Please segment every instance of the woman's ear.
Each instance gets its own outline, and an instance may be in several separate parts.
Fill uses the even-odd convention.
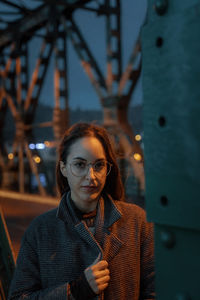
[[[66,166],[63,161],[60,161],[60,170],[63,176],[66,177],[67,177],[67,170]]]

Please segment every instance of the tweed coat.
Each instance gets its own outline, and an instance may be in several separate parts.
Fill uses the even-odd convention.
[[[100,199],[98,205],[96,221],[96,231],[95,236],[91,233],[83,221],[79,221],[76,216],[70,213],[69,194],[63,196],[58,209],[51,210],[34,219],[24,235],[21,248],[19,253],[15,273],[11,285],[9,295],[9,300],[19,299],[60,300],[69,300],[74,299],[70,291],[70,286],[69,282],[78,278],[83,271],[96,260],[100,254],[100,259],[107,260],[111,278],[108,287],[99,295],[92,299],[117,300],[140,300],[155,299],[154,292],[154,268],[153,245],[153,233],[152,224],[146,222],[145,211],[136,205],[118,201],[114,201],[108,196]]]

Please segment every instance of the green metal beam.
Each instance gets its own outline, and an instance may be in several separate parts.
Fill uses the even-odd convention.
[[[199,59],[200,47],[199,33],[200,23],[199,13],[200,9],[199,1],[180,1],[176,0],[170,1],[163,0],[157,1],[150,0],[149,5],[147,22],[143,29],[142,35],[143,81],[144,107],[143,111],[144,121],[144,147],[146,194],[146,204],[148,219],[155,223],[156,282],[156,292],[158,300],[167,300],[171,299],[182,300],[199,300],[199,276],[200,262],[199,258],[200,248],[200,207],[199,196],[200,178],[199,174],[200,166],[199,152],[200,146],[200,124],[199,120],[200,110],[200,91],[199,87],[200,69],[200,63]]]

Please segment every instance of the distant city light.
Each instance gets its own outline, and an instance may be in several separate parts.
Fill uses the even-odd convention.
[[[134,155],[133,156],[136,161],[141,161],[142,160],[142,156],[138,153],[134,153]]]
[[[39,164],[41,162],[41,158],[39,156],[35,155],[34,157],[33,155],[33,161],[34,159],[35,163]]]
[[[45,175],[46,174],[40,173],[39,176],[40,182],[42,186],[46,187],[47,185],[47,181]],[[31,184],[32,188],[37,188],[38,186],[38,182],[35,175],[33,173],[31,176]]]
[[[135,137],[136,142],[137,141],[141,141],[142,138],[140,134],[137,134]]]
[[[34,146],[36,146],[36,149],[44,149],[45,148],[45,144],[43,143],[38,143]]]
[[[44,143],[46,147],[50,147],[50,142],[49,141],[45,141]]]
[[[11,160],[15,157],[14,156],[13,153],[9,153],[8,155],[8,159]]]
[[[31,143],[30,145],[29,143],[29,149],[31,149],[31,150],[35,149],[35,144]]]
[[[44,143],[39,143],[33,144],[35,143],[30,143],[29,145],[29,149],[33,150],[35,149],[42,150],[46,148],[44,147],[46,147]]]
[[[46,179],[45,174],[41,173],[39,175],[40,181],[43,187],[44,185],[44,187],[47,186],[47,182]]]

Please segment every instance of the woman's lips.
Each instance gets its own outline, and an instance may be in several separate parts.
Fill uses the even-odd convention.
[[[97,189],[97,186],[82,186],[82,188],[83,190],[88,192],[92,192]]]

